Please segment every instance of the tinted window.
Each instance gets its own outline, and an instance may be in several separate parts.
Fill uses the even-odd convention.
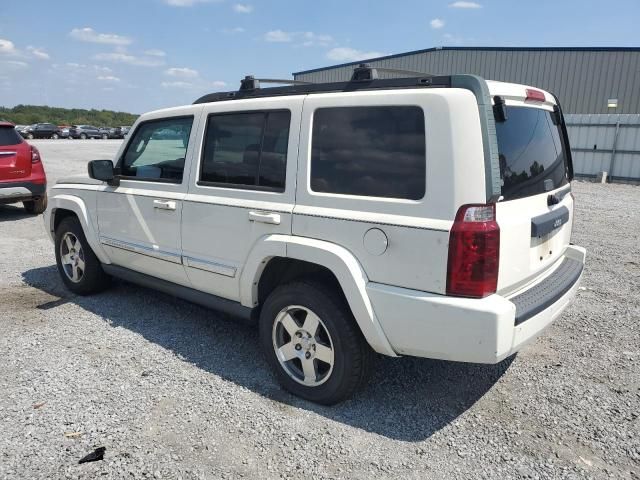
[[[22,143],[22,139],[16,130],[12,127],[0,127],[0,146],[5,146],[14,145]]]
[[[567,183],[566,160],[561,139],[560,127],[554,124],[554,113],[540,109],[528,107],[507,107],[507,119],[503,122],[496,122],[496,126],[502,184],[502,194],[505,200],[539,194],[559,187]]]
[[[207,126],[200,178],[204,182],[242,187],[246,186],[283,191],[285,187],[286,163],[290,121],[290,111],[273,111],[269,112],[253,112],[213,115],[209,117]]]
[[[314,113],[311,166],[311,187],[313,191],[320,192],[417,200],[425,195],[426,169],[425,124],[423,109],[413,106],[386,106],[382,107],[344,107],[319,109]]]
[[[182,181],[186,152],[193,121],[193,117],[183,117],[159,120],[142,123],[136,130],[133,137],[128,145],[120,165],[120,174],[124,176],[152,180],[164,180],[178,182]]]

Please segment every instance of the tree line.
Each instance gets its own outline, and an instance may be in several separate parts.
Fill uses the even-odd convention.
[[[12,108],[0,107],[0,120],[8,121],[18,125],[29,125],[37,123],[52,123],[58,125],[79,125],[86,124],[99,127],[106,126],[125,126],[132,125],[138,116],[130,113],[107,110],[95,110],[58,108],[54,107],[30,105],[18,105]]]

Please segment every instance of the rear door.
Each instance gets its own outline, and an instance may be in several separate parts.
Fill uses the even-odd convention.
[[[495,208],[501,236],[498,292],[507,294],[527,284],[556,263],[563,254],[570,241],[573,218],[573,198],[570,192],[567,151],[559,118],[560,114],[555,112],[548,93],[545,102],[534,102],[526,100],[526,89],[522,87],[522,98],[507,98],[506,117],[505,121],[496,121],[496,128],[502,185],[502,196]]]
[[[12,125],[0,125],[0,181],[18,181],[22,178],[27,177],[31,174],[31,153],[28,144],[22,138]]]

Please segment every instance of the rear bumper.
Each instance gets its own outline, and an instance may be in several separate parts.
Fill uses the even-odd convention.
[[[0,204],[5,204],[18,202],[40,197],[44,195],[46,191],[46,183],[39,184],[30,182],[22,182],[0,182]]]
[[[516,352],[534,339],[558,318],[575,297],[581,280],[585,258],[585,249],[571,245],[552,271],[526,290],[508,298],[495,294],[482,299],[469,299],[443,296],[372,283],[368,284],[367,288],[374,310],[387,337],[396,354],[477,363],[496,363]],[[568,272],[566,259],[573,268]]]

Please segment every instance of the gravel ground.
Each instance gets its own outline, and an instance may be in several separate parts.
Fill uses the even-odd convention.
[[[217,313],[122,282],[103,294],[82,299],[65,291],[55,269],[53,249],[39,217],[26,216],[18,206],[0,207],[0,329],[0,478],[23,479],[50,478],[373,478],[441,479],[446,478],[640,478],[640,349],[638,321],[640,314],[640,187],[574,182],[578,210],[573,241],[588,248],[588,265],[577,301],[539,340],[512,359],[494,367],[406,358],[402,359],[378,358],[370,385],[353,399],[333,408],[315,406],[279,389],[262,358],[255,329],[218,318]],[[39,142],[50,178],[85,171],[85,159],[110,157],[118,147],[118,141]],[[107,448],[104,460],[78,465],[79,459],[101,445]]]

